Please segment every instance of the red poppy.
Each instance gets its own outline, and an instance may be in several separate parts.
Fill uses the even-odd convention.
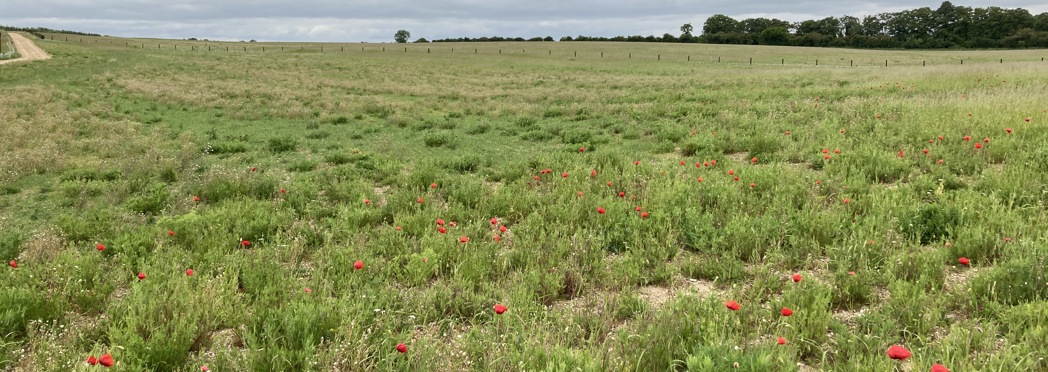
[[[194,271],[191,269],[186,269],[185,273],[186,273],[187,276],[191,276],[194,275]]]
[[[846,132],[845,129],[841,129],[840,132],[842,134],[844,134]]]
[[[970,261],[968,258],[964,257],[960,257],[959,259],[958,257],[958,263],[965,266],[970,266]]]
[[[597,211],[598,211],[599,214],[605,214],[606,212],[606,210],[602,207],[598,207]]]
[[[540,176],[534,176],[534,180],[537,181],[541,180],[540,179]]]
[[[400,226],[396,226],[395,229],[397,231],[402,231],[402,227]]]
[[[116,363],[115,362],[111,355],[107,353],[102,356],[98,361],[100,364],[107,368],[112,366]]]
[[[703,182],[704,178],[703,180],[703,177],[698,177],[697,180],[697,182]]]
[[[950,372],[950,370],[946,368],[943,364],[935,363],[931,368],[930,372]]]
[[[462,243],[467,243],[469,240],[469,238],[465,236],[461,236],[459,240],[461,244]]]
[[[758,162],[758,158],[756,157],[755,157],[751,159],[751,163],[756,164]]]
[[[793,282],[799,282],[802,280],[802,276],[799,274],[793,274],[792,277]]]
[[[498,221],[496,217],[492,217],[490,220],[490,223],[493,225],[497,225],[498,223]]]
[[[893,345],[887,350],[887,354],[890,358],[898,360],[905,360],[909,358],[912,354],[905,348],[899,345]]]
[[[733,311],[736,311],[740,310],[741,306],[740,304],[733,300],[732,300],[725,303],[725,306],[729,309]]]
[[[566,178],[570,175],[566,172],[563,172],[562,175],[563,178]]]
[[[777,342],[780,345],[784,345],[786,343],[786,339],[782,337],[778,337]]]
[[[750,186],[751,188],[755,188],[756,186],[756,184],[755,183],[751,183]]]
[[[943,159],[939,159],[937,162],[938,164],[942,164],[944,163]]]
[[[363,201],[365,205],[368,205],[372,202],[368,199],[364,199],[364,201]]]
[[[595,177],[597,175],[597,171],[595,170],[591,170],[591,177]]]
[[[982,147],[982,143],[976,143],[974,147],[976,148],[974,149],[981,149]]]
[[[900,150],[898,153],[898,157],[902,158],[905,157],[905,154],[903,150]]]
[[[104,251],[106,247],[102,244],[100,243],[96,245],[96,249],[99,251]]]
[[[639,165],[640,163],[640,161],[639,160],[635,160],[634,163],[635,165]]]
[[[356,270],[360,270],[364,268],[364,264],[362,260],[357,260],[354,264],[354,269]]]
[[[439,226],[443,226],[445,223],[446,222],[442,219],[438,218],[436,221],[436,224]]]
[[[1004,239],[1006,243],[1009,243],[1011,240],[1011,238],[1009,237],[1005,237]]]
[[[442,226],[440,226],[439,225],[438,230],[441,234],[446,234],[447,230]]]
[[[249,247],[251,244],[251,242],[247,240],[242,240],[241,243],[242,246],[245,247]]]
[[[821,150],[823,154],[827,154],[829,153],[829,149],[823,149]]]
[[[924,154],[928,154],[929,152],[930,151],[926,148],[922,150],[923,155]]]
[[[849,270],[848,275],[852,276],[856,275],[854,271],[850,271]]]
[[[625,193],[620,191],[619,193],[619,197],[621,198],[625,197]]]
[[[816,184],[819,185],[821,185],[821,180],[816,180]]]
[[[881,115],[876,115],[876,118],[879,119],[881,118]]]
[[[709,165],[710,165],[708,161],[706,162],[704,162],[702,163],[704,167],[709,167]],[[698,164],[697,162],[697,166],[698,168]]]
[[[791,132],[789,131],[785,131],[785,135],[791,135]]]
[[[406,353],[408,349],[406,345],[402,343],[398,343],[396,347],[396,350],[400,353]]]
[[[142,273],[144,272],[140,272],[137,274],[137,278],[140,280],[144,280],[146,278],[146,274]]]
[[[710,160],[711,167],[712,166],[716,166],[717,162],[716,160]]]
[[[281,188],[280,192],[283,194],[284,194],[288,191],[285,190],[287,189]]]
[[[18,264],[17,263],[15,260],[11,260],[10,259],[9,264],[12,268],[18,268]]]
[[[843,201],[844,204],[846,204],[850,203],[850,198],[845,198]]]
[[[420,204],[424,202],[424,199],[421,197],[420,197],[417,199],[417,203]]]
[[[645,211],[646,212],[642,212],[641,215],[642,218],[647,218],[649,217],[649,213]]]
[[[682,160],[678,163],[682,166],[683,166],[687,163],[683,160]]]
[[[583,193],[584,192],[581,191],[577,192],[577,196],[580,197],[584,196],[583,195]]]
[[[199,202],[201,199],[197,196],[193,196],[193,201],[195,202]]]
[[[990,141],[991,140],[987,137],[986,136],[983,140],[984,143],[989,143]]]
[[[793,315],[793,311],[791,309],[784,307],[781,310],[781,312],[782,316],[786,316],[787,317]]]
[[[497,235],[494,235],[493,238],[493,240],[497,243],[501,241],[501,237]]]
[[[202,365],[200,369],[200,370],[206,372],[211,370],[206,366],[206,365]]]
[[[305,286],[305,291],[306,293],[310,293],[312,292],[311,289],[312,288],[306,287]]]
[[[508,230],[505,226],[500,226],[499,230],[504,233],[505,232]]]
[[[580,153],[582,153],[586,150],[585,149],[584,147],[580,147],[579,150]]]
[[[1012,134],[1012,130],[1013,129],[1009,128],[1004,129],[1006,130],[1006,132],[1010,134],[1011,132]]]
[[[840,154],[841,150],[837,149],[835,149],[834,152],[836,154]]]
[[[1031,118],[1030,117],[1026,117],[1024,120],[1026,121],[1024,122],[1030,122],[1031,120]]]
[[[436,189],[437,188],[437,184],[435,183],[431,183],[430,187],[433,189]]]
[[[258,169],[254,167],[253,167],[249,170],[252,172],[256,171]]]
[[[495,312],[495,313],[500,315],[507,311],[508,309],[507,307],[501,304],[495,304],[493,308]]]
[[[830,160],[831,158],[831,156],[829,155],[824,155],[824,159],[826,160]]]
[[[607,181],[607,186],[610,187],[614,184],[610,181],[608,183]]]
[[[90,355],[87,359],[86,361],[88,364],[93,366],[98,364],[98,361],[94,355]]]
[[[735,174],[734,170],[729,170],[728,173],[728,175],[733,175]]]
[[[971,137],[969,136],[964,136],[963,139],[965,141],[970,141]]]
[[[168,230],[167,234],[170,236],[174,236],[175,234],[172,230]]]
[[[738,178],[737,176],[733,178],[733,181],[739,181],[739,176]]]

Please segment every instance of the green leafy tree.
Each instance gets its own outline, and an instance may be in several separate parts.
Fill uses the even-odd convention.
[[[411,36],[410,32],[406,30],[399,30],[395,33],[394,38],[397,43],[406,43]]]

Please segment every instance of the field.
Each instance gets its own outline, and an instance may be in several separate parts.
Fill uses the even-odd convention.
[[[0,60],[13,58],[17,58],[17,54],[14,53],[12,43],[7,31],[0,31]]]
[[[87,358],[110,354],[118,371],[363,370],[457,371],[462,370],[927,371],[937,362],[955,371],[1048,370],[1048,232],[1048,72],[1047,51],[890,51],[695,45],[585,43],[411,44],[329,44],[225,43],[101,38],[65,39],[34,40],[54,59],[0,67],[0,260],[0,369],[19,371],[97,370]],[[894,361],[886,351],[895,344],[907,348],[913,357]]]

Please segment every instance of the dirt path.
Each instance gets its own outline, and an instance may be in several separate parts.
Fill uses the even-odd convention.
[[[34,43],[20,34],[14,33],[8,33],[16,49],[20,55],[19,58],[7,60],[0,60],[0,65],[10,63],[23,61],[42,60],[50,59],[52,56],[45,52]]]

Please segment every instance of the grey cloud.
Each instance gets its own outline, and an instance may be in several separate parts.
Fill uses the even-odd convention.
[[[677,34],[682,23],[692,23],[698,30],[709,15],[720,13],[740,19],[752,17],[771,17],[794,21],[832,16],[853,15],[859,16],[926,6],[937,9],[939,1],[918,4],[908,1],[851,2],[847,1],[732,1],[630,0],[613,2],[592,0],[571,1],[539,0],[529,2],[498,0],[369,0],[344,2],[319,0],[299,1],[194,0],[175,3],[156,0],[100,0],[89,2],[66,0],[39,0],[8,5],[0,15],[0,24],[57,28],[122,36],[181,38],[191,37],[234,40],[369,41],[390,41],[396,29],[408,29],[414,38],[423,37],[430,39],[469,36],[544,36],[589,35],[596,36]],[[1021,7],[1036,13],[1048,11],[1048,5],[1038,1],[955,2],[955,5]]]

